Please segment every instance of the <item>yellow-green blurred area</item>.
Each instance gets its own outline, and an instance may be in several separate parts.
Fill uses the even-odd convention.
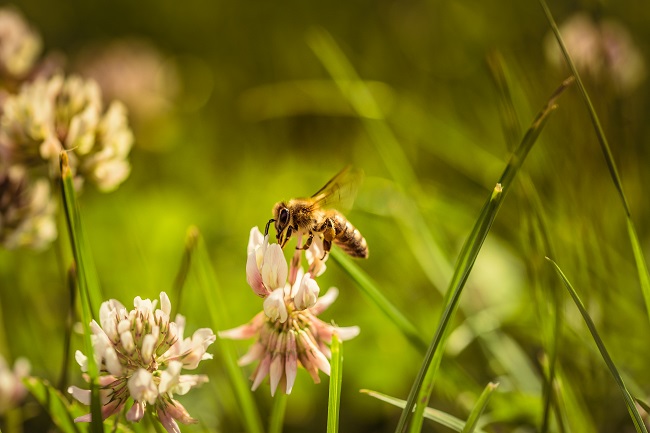
[[[227,327],[240,326],[262,310],[262,302],[245,282],[246,248],[251,227],[266,225],[276,201],[312,194],[349,163],[366,173],[353,208],[346,215],[368,240],[369,259],[356,261],[429,343],[435,331],[458,253],[515,147],[541,107],[570,72],[547,60],[550,28],[537,1],[427,1],[282,2],[64,1],[22,0],[16,5],[42,36],[45,51],[64,57],[66,73],[79,73],[107,47],[145,47],[160,56],[148,80],[159,80],[158,102],[144,103],[152,94],[137,95],[150,81],[132,87],[131,124],[135,134],[130,178],[114,192],[104,194],[87,184],[80,197],[81,212],[104,295],[131,307],[134,296],[156,299],[161,290],[170,294],[181,263],[187,229],[195,224],[204,236],[228,313]],[[485,411],[486,432],[538,432],[542,423],[543,391],[555,321],[553,293],[560,295],[562,322],[559,338],[556,392],[561,410],[552,413],[549,431],[559,431],[557,413],[564,413],[566,431],[630,432],[635,430],[620,393],[577,310],[545,256],[552,256],[575,286],[633,396],[646,401],[650,393],[648,317],[627,232],[624,208],[612,181],[585,105],[575,85],[563,94],[504,203],[469,278],[429,405],[465,420],[487,382],[501,383]],[[424,357],[333,260],[318,281],[323,292],[332,285],[340,289],[339,299],[320,317],[341,326],[359,325],[360,336],[345,342],[340,432],[393,432],[401,410],[359,392],[368,388],[405,400]],[[70,265],[69,241],[60,216],[59,243],[41,252],[0,250],[1,351],[10,361],[22,355],[32,363],[32,374],[56,382],[60,378],[69,294],[63,272]],[[610,143],[643,250],[650,255],[650,170],[650,87],[642,75],[633,89],[624,89],[608,74],[609,60],[599,74],[582,75]],[[245,430],[223,365],[217,353],[214,360],[202,362],[198,372],[208,374],[211,382],[179,399],[200,424],[181,427],[183,432],[237,432]],[[580,11],[597,23],[614,19],[627,33],[646,65],[650,55],[650,9],[642,2],[553,2],[549,5],[560,25]],[[328,376],[318,386],[301,370],[288,401],[284,432],[326,431]],[[208,308],[192,277],[182,292],[180,312],[187,317],[187,333],[209,325]],[[49,423],[37,404],[30,399],[25,431],[45,431]],[[264,421],[273,405],[267,380],[254,394]],[[82,384],[79,367],[72,360],[68,369],[69,383]],[[423,431],[447,432],[446,428],[426,420]],[[72,350],[83,349],[81,336],[73,335]],[[235,342],[242,355],[252,342]],[[57,262],[57,248],[63,248],[66,263]],[[288,258],[293,252],[294,241],[284,249]],[[539,237],[546,232],[552,251]],[[545,229],[540,228],[540,211],[544,212]],[[137,71],[124,76],[136,81]],[[344,57],[328,56],[338,49]]]

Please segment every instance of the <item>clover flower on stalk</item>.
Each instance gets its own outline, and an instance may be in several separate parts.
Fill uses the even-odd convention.
[[[18,94],[8,96],[4,102],[0,119],[0,153],[12,165],[23,165],[29,167],[50,166],[50,175],[55,174],[60,152],[67,149],[72,171],[79,186],[86,178],[96,184],[100,190],[109,191],[116,188],[129,176],[130,168],[127,158],[133,143],[133,135],[128,126],[126,109],[122,103],[114,100],[104,112],[99,86],[92,80],[85,80],[77,76],[65,78],[60,74],[49,78],[41,77],[23,86]]]
[[[257,360],[261,361],[251,377],[253,390],[257,389],[267,375],[270,376],[271,394],[274,395],[278,387],[287,394],[291,393],[299,365],[305,368],[316,384],[320,382],[319,370],[330,375],[330,365],[328,359],[332,355],[328,346],[335,332],[341,340],[348,340],[358,335],[359,327],[337,327],[322,321],[316,317],[330,306],[339,294],[337,288],[330,288],[326,295],[319,298],[320,287],[308,272],[303,274],[302,269],[289,270],[279,244],[268,244],[268,236],[264,237],[256,227],[251,230],[247,268],[247,279],[254,292],[265,299],[263,304],[264,310],[256,315],[249,323],[230,330],[219,332],[220,337],[235,339],[257,338],[250,350],[239,361],[239,365],[247,365]],[[292,268],[300,263],[292,259]],[[287,281],[287,275],[296,276]]]
[[[206,351],[207,347],[215,341],[216,337],[210,328],[197,329],[191,338],[182,339],[186,319],[178,314],[174,321],[170,321],[171,305],[167,294],[160,292],[160,308],[156,309],[157,301],[135,297],[133,310],[129,311],[120,303],[113,299],[103,303],[100,309],[100,325],[93,320],[91,324],[94,356],[100,371],[99,380],[103,419],[121,411],[129,400],[134,400],[126,416],[127,420],[137,422],[141,420],[148,405],[169,433],[180,432],[176,421],[186,424],[197,422],[175,398],[173,394],[184,395],[193,387],[208,381],[207,375],[181,375],[181,369],[194,370],[201,360],[213,358]],[[73,386],[67,389],[76,399],[85,404],[90,405],[90,391]],[[75,358],[85,373],[88,367],[87,357],[77,350]],[[75,419],[76,422],[91,422],[91,413]]]
[[[23,378],[28,376],[31,367],[29,361],[24,358],[18,358],[14,364],[13,370],[9,368],[4,358],[0,354],[0,416],[4,415],[7,411],[19,405],[25,397],[27,391],[22,382]]]
[[[42,45],[41,39],[37,32],[27,24],[22,15],[16,9],[9,7],[4,7],[0,9],[0,72],[5,75],[19,78],[29,73],[41,51]]]

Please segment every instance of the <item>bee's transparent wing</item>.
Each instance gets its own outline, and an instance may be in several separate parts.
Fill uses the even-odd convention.
[[[363,171],[352,167],[353,166],[347,166],[337,174],[312,196],[315,205],[321,208],[334,208],[344,212],[351,209],[359,187],[363,179]]]

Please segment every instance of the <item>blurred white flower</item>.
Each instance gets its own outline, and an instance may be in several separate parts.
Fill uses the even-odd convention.
[[[22,382],[23,378],[28,376],[31,368],[29,361],[24,358],[18,358],[14,364],[13,370],[9,368],[4,358],[0,354],[0,416],[6,413],[8,410],[20,405],[27,392]]]
[[[19,78],[29,73],[41,51],[42,45],[41,39],[38,33],[28,25],[21,14],[13,8],[9,7],[4,7],[0,9],[0,71],[5,74]]]
[[[32,82],[24,84],[18,94],[9,96],[5,99],[0,124],[0,153],[11,165],[20,164],[32,167],[50,163],[51,173],[57,173],[59,153],[67,149],[71,168],[79,183],[86,179],[96,184],[99,189],[106,191],[114,189],[129,176],[130,168],[127,158],[133,143],[133,135],[128,125],[125,107],[119,102],[113,102],[104,113],[101,92],[97,84],[91,80],[84,80],[77,76],[64,77],[58,74],[50,78],[38,78]]]
[[[100,325],[95,320],[91,323],[94,357],[100,369],[100,396],[102,400],[102,419],[106,418],[120,411],[129,399],[135,401],[126,415],[129,421],[138,422],[143,417],[148,404],[154,410],[163,426],[171,433],[180,431],[176,421],[186,424],[196,422],[179,402],[174,400],[174,394],[184,395],[193,387],[209,381],[206,375],[181,375],[181,369],[191,370],[196,368],[201,360],[213,358],[205,350],[217,339],[209,328],[198,329],[191,338],[183,339],[185,320],[183,316],[177,315],[175,321],[170,321],[171,305],[166,293],[160,292],[160,308],[156,309],[157,301],[135,297],[133,310],[129,311],[116,300],[105,301],[100,308]],[[90,404],[90,391],[73,386],[67,389],[76,399],[85,404]],[[87,357],[78,351],[75,357],[83,372],[87,371]],[[91,413],[74,420],[78,422],[91,422]]]
[[[610,82],[616,90],[622,93],[627,93],[638,87],[645,78],[646,74],[645,62],[643,57],[626,28],[616,21],[609,19],[596,22],[585,13],[577,13],[565,21],[560,27],[560,33],[577,69],[597,82]],[[564,68],[565,62],[564,58],[553,34],[549,33],[545,39],[545,51],[548,61],[557,68]]]
[[[289,270],[281,248],[276,244],[268,244],[268,236],[263,236],[256,226],[251,231],[248,247],[248,256],[246,268],[247,280],[256,294],[264,298],[263,311],[257,314],[249,323],[230,330],[219,332],[221,338],[242,339],[256,337],[256,341],[247,353],[239,361],[239,365],[247,365],[259,359],[259,364],[251,377],[253,390],[257,389],[267,375],[270,376],[271,394],[274,395],[278,387],[287,394],[291,392],[296,376],[298,365],[302,365],[310,374],[315,383],[320,383],[318,370],[329,374],[330,370],[328,359],[331,355],[328,345],[334,332],[343,340],[348,340],[359,334],[359,328],[355,326],[343,328],[329,325],[316,317],[333,303],[338,295],[337,288],[330,288],[326,295],[319,298],[320,288],[309,272],[305,274],[299,266],[300,249],[294,257]],[[291,276],[291,281],[287,282],[287,275]]]
[[[163,56],[153,45],[141,40],[127,39],[112,42],[104,46],[91,46],[79,57],[77,70],[84,76],[95,80],[99,85],[107,98],[121,100],[129,109],[136,119],[147,119],[158,116],[169,110],[179,90],[179,78],[174,64]]]
[[[0,244],[6,248],[27,247],[38,249],[45,247],[57,237],[57,231],[55,217],[56,203],[50,193],[50,182],[41,178],[31,183],[22,167],[13,167],[5,170],[0,167]]]

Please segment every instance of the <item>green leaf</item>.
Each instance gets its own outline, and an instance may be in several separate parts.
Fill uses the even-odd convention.
[[[633,421],[635,428],[638,433],[648,433],[641,416],[638,411],[633,398],[630,394],[615,364],[611,358],[602,340],[599,335],[595,325],[579,296],[558,265],[552,259],[548,258],[546,259],[553,265],[581,314],[602,356],[614,379],[619,387]]]
[[[75,416],[72,413],[72,408],[70,404],[62,394],[45,380],[34,377],[29,377],[23,380],[25,385],[29,391],[47,412],[55,425],[63,433],[80,433],[81,431],[78,426],[74,421]]]
[[[103,423],[101,415],[101,405],[99,397],[99,386],[97,380],[99,372],[95,361],[91,337],[90,323],[94,317],[94,312],[99,310],[99,305],[102,299],[99,283],[89,246],[86,240],[74,186],[72,173],[69,166],[67,153],[63,150],[60,154],[60,163],[62,186],[61,190],[70,242],[76,266],[77,279],[82,309],[82,319],[84,330],[85,353],[88,360],[88,371],[91,396],[91,411],[92,415],[91,432],[96,433],[103,432]]]
[[[435,409],[427,407],[424,412],[424,417],[450,429],[460,433],[466,425],[466,423],[460,419],[453,416],[445,412]],[[370,390],[362,389],[360,392],[403,409],[406,405],[406,401],[398,398],[392,397],[382,393]],[[475,429],[475,433],[486,433],[481,429]]]
[[[342,364],[343,358],[342,349],[342,345],[337,334],[335,332],[332,337],[331,350],[331,368],[329,388],[328,410],[327,433],[337,433],[339,428],[339,420],[340,404],[342,381]]]
[[[462,433],[471,433],[475,431],[478,421],[481,415],[484,411],[491,396],[493,391],[498,387],[498,383],[494,383],[490,382],[485,388],[481,394],[476,404],[472,410],[465,425],[462,430]]]
[[[227,310],[207,251],[203,240],[197,228],[191,226],[188,230],[187,240],[188,250],[193,251],[193,268],[200,286],[201,293],[209,312],[213,329],[226,329],[227,317]],[[237,364],[237,355],[231,341],[217,338],[215,343],[218,348],[218,353],[221,357],[232,383],[245,426],[249,433],[263,433],[263,425],[248,382],[244,377],[241,369]]]

